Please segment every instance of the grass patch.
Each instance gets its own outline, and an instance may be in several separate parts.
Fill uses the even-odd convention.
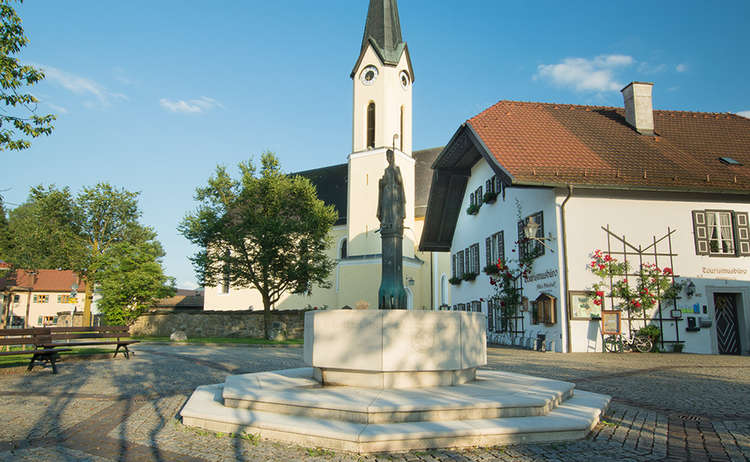
[[[205,343],[228,344],[266,345],[300,345],[304,343],[304,339],[289,339],[280,341],[263,339],[264,338],[238,338],[216,337],[201,337],[199,338],[189,338],[186,343],[194,343],[198,344]],[[132,337],[132,339],[141,341],[142,342],[170,342],[170,337],[145,336],[143,337]]]
[[[331,457],[335,455],[335,452],[327,449],[321,448],[307,448],[306,451],[309,457]]]

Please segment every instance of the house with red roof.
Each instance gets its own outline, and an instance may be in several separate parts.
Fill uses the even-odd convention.
[[[13,273],[3,275],[0,279],[0,291],[2,298],[3,313],[6,317],[6,325],[17,327],[39,327],[51,325],[55,325],[59,313],[82,313],[85,290],[85,283],[81,281],[75,272],[68,270],[57,270],[43,269],[35,271],[18,270]],[[97,314],[96,305],[96,294],[92,303],[92,314]]]
[[[698,353],[750,355],[750,120],[734,114],[653,110],[651,83],[633,82],[623,89],[623,108],[508,101],[501,101],[462,124],[433,163],[434,171],[420,247],[422,251],[451,252],[451,309],[481,311],[488,315],[488,338],[496,343],[534,344],[562,352],[602,351],[611,334],[632,339],[644,326],[655,326],[661,333],[657,347]],[[519,295],[512,306],[501,304],[510,297],[492,297],[508,275]],[[519,261],[527,262],[526,274],[518,274]]]

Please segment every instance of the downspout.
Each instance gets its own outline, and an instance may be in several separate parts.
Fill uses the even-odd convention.
[[[561,230],[564,273],[564,290],[563,295],[566,301],[566,314],[564,312],[566,332],[566,352],[570,354],[572,345],[571,341],[570,320],[569,312],[570,308],[567,301],[568,299],[567,295],[569,290],[569,274],[567,250],[567,238],[565,214],[565,207],[568,201],[572,196],[573,190],[573,186],[569,184],[568,187],[568,194],[561,205]]]
[[[436,256],[436,252],[431,252],[430,263],[430,271],[431,275],[430,277],[431,285],[430,289],[431,293],[431,309],[436,312],[437,302],[440,298],[437,296],[435,288],[437,287],[436,282],[436,276],[437,266],[435,262]]]

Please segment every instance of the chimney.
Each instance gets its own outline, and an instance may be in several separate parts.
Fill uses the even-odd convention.
[[[645,82],[632,82],[625,87],[620,91],[623,95],[626,117],[626,121],[639,133],[643,135],[654,135],[653,105],[652,100],[652,91],[653,83]]]

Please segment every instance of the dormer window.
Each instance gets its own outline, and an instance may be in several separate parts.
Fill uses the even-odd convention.
[[[738,166],[742,166],[744,165],[740,162],[730,157],[719,157],[719,160],[723,163],[727,165]]]

